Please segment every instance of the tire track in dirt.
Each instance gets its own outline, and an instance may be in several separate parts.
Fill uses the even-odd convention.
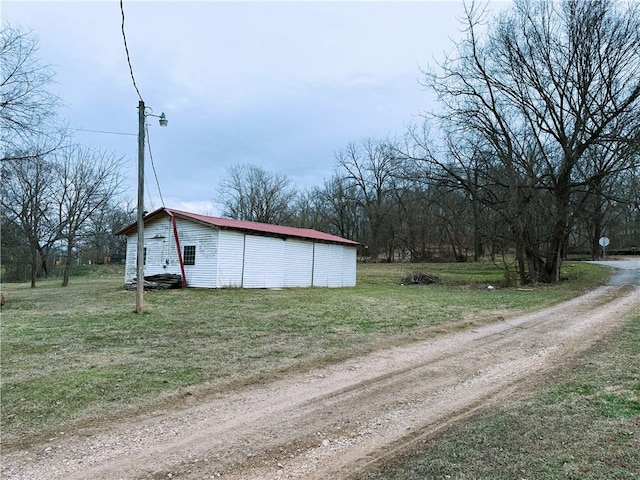
[[[126,425],[114,425],[105,430],[56,439],[47,444],[3,455],[2,479],[153,479],[168,478],[195,479],[224,477],[230,479],[325,478],[346,478],[354,472],[364,470],[384,458],[392,458],[413,442],[418,441],[488,405],[502,402],[529,377],[558,366],[616,327],[625,314],[640,307],[640,287],[603,287],[578,298],[537,312],[391,349],[382,350],[338,364],[207,400],[203,403],[181,410],[157,413]]]

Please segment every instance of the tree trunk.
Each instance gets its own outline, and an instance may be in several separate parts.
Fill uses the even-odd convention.
[[[30,273],[31,279],[31,288],[36,288],[36,279],[37,273],[38,255],[37,248],[33,247],[32,249],[31,256],[31,275]]]
[[[49,272],[47,259],[47,255],[42,247],[43,246],[38,245],[37,248],[40,255],[40,259],[43,275],[46,279],[49,275]]]
[[[526,264],[524,250],[524,248],[521,242],[517,241],[516,244],[516,258],[520,285],[524,285],[528,283]]]
[[[601,249],[599,243],[599,239],[602,234],[602,212],[603,208],[601,195],[599,185],[595,189],[595,203],[593,217],[594,222],[592,235],[591,248],[591,260],[597,260],[601,255]]]
[[[64,287],[68,286],[69,282],[69,276],[71,268],[72,262],[72,249],[74,245],[72,240],[68,238],[67,247],[67,255],[64,269],[63,274],[63,281],[61,286]]]
[[[564,173],[558,177],[558,185],[555,196],[555,213],[556,217],[554,221],[549,244],[549,252],[547,253],[544,268],[544,273],[546,278],[540,280],[550,283],[558,283],[560,280],[560,271],[562,263],[562,255],[565,249],[565,245],[568,234],[567,229],[569,213],[570,197],[570,172],[567,167]],[[571,164],[567,160],[564,164]]]
[[[482,239],[480,214],[481,212],[480,203],[476,197],[478,188],[478,173],[477,169],[474,169],[474,179],[472,195],[470,199],[472,207],[473,217],[474,254],[474,261],[477,261],[484,256],[484,251]]]
[[[479,261],[484,255],[484,248],[482,240],[481,230],[480,228],[477,214],[474,214],[475,219],[474,220],[474,261]]]

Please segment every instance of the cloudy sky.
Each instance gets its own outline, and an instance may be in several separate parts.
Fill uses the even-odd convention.
[[[154,117],[148,117],[151,150],[165,206],[216,215],[221,213],[215,202],[218,183],[228,167],[246,162],[287,176],[301,189],[323,184],[335,168],[335,154],[350,142],[369,137],[382,138],[399,134],[424,111],[433,108],[433,97],[420,86],[420,68],[429,68],[448,51],[460,36],[461,1],[408,1],[294,2],[142,1],[124,0],[125,30],[134,76],[142,97],[153,114],[166,113],[170,126],[161,129]],[[54,90],[65,104],[64,113],[77,141],[123,156],[127,183],[127,197],[136,202],[138,96],[133,85],[123,43],[121,11],[119,1],[1,1],[2,22],[31,31],[39,38],[40,63],[51,65],[56,72]],[[147,151],[146,177],[148,209],[161,206]],[[490,2],[494,11],[505,4],[501,2]],[[124,133],[129,135],[87,132],[83,130]]]

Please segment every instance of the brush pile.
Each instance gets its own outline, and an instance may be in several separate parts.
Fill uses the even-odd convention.
[[[401,285],[426,285],[440,282],[440,278],[434,275],[429,274],[422,272],[415,272],[401,279]]]

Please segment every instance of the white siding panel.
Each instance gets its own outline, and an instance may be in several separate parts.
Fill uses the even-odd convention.
[[[343,252],[342,263],[343,267],[342,278],[342,287],[352,287],[356,285],[357,257],[357,249],[353,247],[343,246]]]
[[[244,243],[245,235],[239,232],[227,230],[220,230],[219,235],[219,243],[217,263],[217,287],[221,288],[230,287],[242,287],[244,252]]]
[[[169,270],[170,266],[166,261],[170,255],[170,251],[173,241],[170,221],[166,217],[146,224],[144,231],[144,237],[146,252],[146,259],[144,269],[144,275],[147,276],[165,273],[178,273]]]
[[[243,271],[243,287],[248,288],[275,288],[284,286],[284,263],[285,241],[281,238],[246,235],[245,240],[244,273]]]
[[[329,287],[329,274],[330,252],[330,245],[321,243],[315,243],[313,269],[313,286],[322,287]]]
[[[136,265],[137,243],[137,237],[135,233],[132,235],[128,235],[127,240],[126,260],[125,269],[125,283],[131,283],[136,276]]]
[[[177,224],[178,236],[182,254],[185,246],[196,246],[195,265],[185,265],[184,267],[187,285],[191,287],[206,287],[210,288],[216,286],[217,261],[218,245],[218,229],[202,225],[194,222],[178,219]],[[179,272],[180,267],[176,252],[176,262],[172,267],[177,267]],[[177,252],[174,244],[173,250]]]
[[[342,287],[342,273],[343,249],[343,245],[329,244],[328,264],[327,268],[328,274],[328,280],[327,287]]]
[[[196,245],[196,255],[195,266],[184,265],[186,279],[189,286],[200,287],[215,287],[216,262],[218,230],[191,222],[178,219],[177,224],[178,236],[182,254],[186,245]],[[144,267],[144,276],[166,273],[182,275],[171,217],[162,217],[145,224],[144,234],[146,253],[146,259]],[[125,282],[131,282],[136,276],[137,232],[128,236],[125,275]]]
[[[284,243],[284,287],[310,287],[312,283],[313,255],[313,243],[308,241],[300,241],[289,238]]]
[[[315,245],[313,286],[324,287],[332,287],[355,286],[356,282],[356,249],[352,247],[347,247],[342,245],[317,243]]]
[[[146,224],[144,231],[144,246],[146,249],[146,258],[144,268],[144,276],[154,275],[167,272],[165,260],[168,252],[169,245],[172,239],[170,232],[170,224],[162,219]],[[137,275],[137,231],[127,237],[127,247],[125,275],[125,282],[132,282]]]

